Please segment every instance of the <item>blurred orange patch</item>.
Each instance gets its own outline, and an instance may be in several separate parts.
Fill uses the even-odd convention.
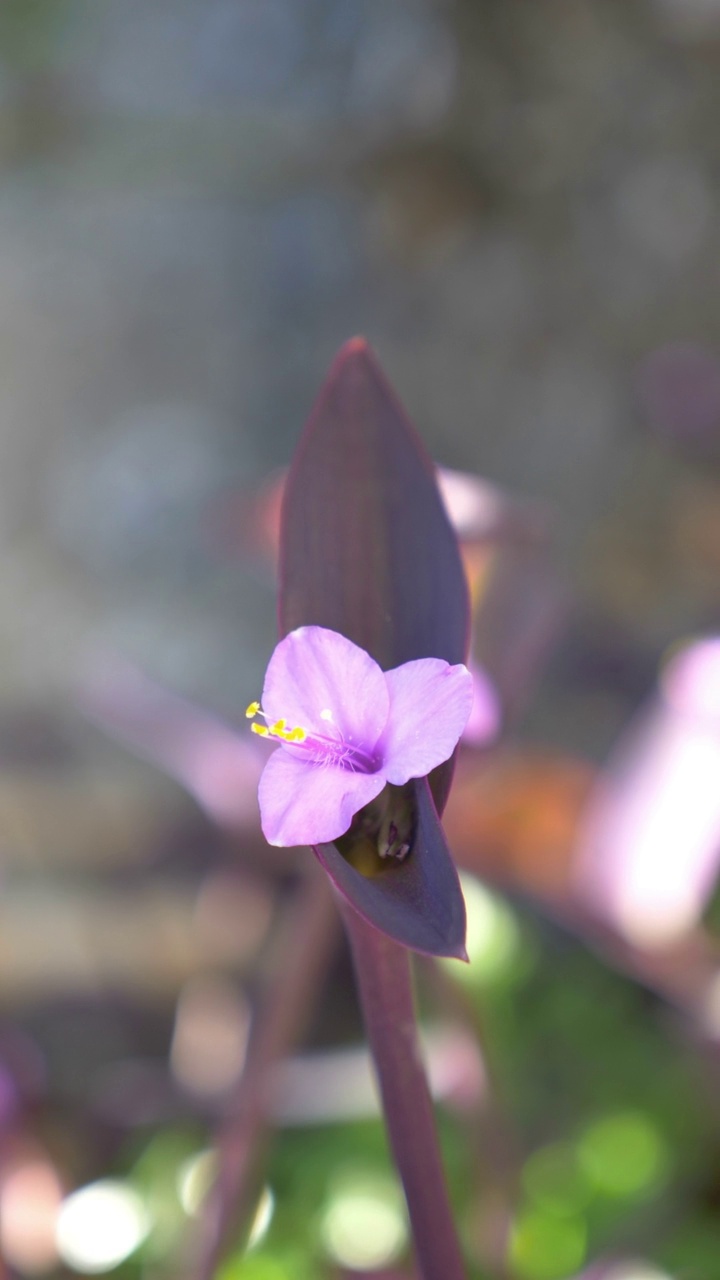
[[[460,865],[492,880],[541,896],[555,898],[567,896],[578,822],[598,773],[586,763],[570,757],[546,755],[539,752],[508,752],[489,757],[467,752],[460,760],[443,822],[451,849]]]

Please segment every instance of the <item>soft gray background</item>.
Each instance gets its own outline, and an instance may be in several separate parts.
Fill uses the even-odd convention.
[[[357,331],[367,334],[438,462],[475,472],[554,511],[553,561],[566,585],[567,620],[518,731],[599,759],[652,681],[663,649],[694,631],[716,626],[720,601],[720,225],[718,221],[720,2],[699,0],[5,0],[0,9],[0,813],[9,991],[77,982],[77,932],[102,909],[115,914],[121,970],[129,909],[102,877],[157,858],[159,831],[196,813],[179,790],[81,719],[76,692],[100,658],[118,653],[164,684],[233,719],[257,693],[273,638],[273,589],[269,574],[216,544],[219,516],[287,460],[335,349]],[[182,858],[165,835],[165,912]],[[81,956],[84,981],[100,961],[105,927]],[[151,911],[146,931],[160,965],[164,934]],[[85,905],[72,895],[99,870]],[[187,936],[181,902],[174,945]],[[144,961],[132,982],[152,981]]]
[[[637,396],[645,361],[667,343],[694,343],[711,367],[720,323],[720,231],[717,215],[720,7],[711,0],[541,0],[392,0],[10,0],[0,19],[0,688],[3,699],[65,697],[90,651],[117,648],[163,679],[218,706],[242,707],[262,667],[273,611],[259,589],[210,548],[206,525],[218,495],[250,485],[287,458],[335,348],[354,332],[366,332],[436,458],[557,506],[557,560],[588,607],[656,648],[713,619],[720,596],[720,530],[718,473],[672,446]],[[702,428],[720,429],[720,395],[715,384]]]

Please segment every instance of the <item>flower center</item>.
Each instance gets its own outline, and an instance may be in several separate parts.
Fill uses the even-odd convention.
[[[332,712],[326,708],[319,712],[319,718],[335,731],[332,736],[302,726],[288,727],[287,721],[283,718],[271,722],[258,701],[254,701],[246,708],[246,718],[253,720],[258,716],[265,720],[265,724],[255,723],[251,725],[251,731],[259,736],[277,738],[281,743],[297,749],[310,763],[335,765],[346,769],[351,772],[372,773],[377,771],[379,763],[375,755],[365,748],[345,739],[339,729],[333,723]]]

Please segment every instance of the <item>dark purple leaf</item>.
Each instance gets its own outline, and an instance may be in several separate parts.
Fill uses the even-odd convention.
[[[356,870],[333,844],[318,846],[314,851],[336,887],[364,919],[402,944],[424,953],[466,959],[465,942],[465,907],[455,866],[448,849],[427,782],[424,778],[414,784],[418,818],[417,835],[411,855],[401,864],[392,866],[373,877],[366,877]]]
[[[321,625],[341,633],[366,650],[386,670],[416,658],[439,657],[453,664],[466,659],[469,624],[467,590],[457,542],[437,487],[435,469],[364,340],[355,338],[341,350],[322,390],[296,452],[286,486],[281,524],[279,621],[281,636],[302,625]],[[339,890],[368,921],[409,947],[434,954],[463,955],[465,918],[460,886],[437,816],[448,796],[453,760],[436,769],[430,780],[434,805],[424,781],[416,785],[417,827],[411,856],[368,879],[357,871],[334,846],[323,846],[317,854]]]
[[[416,658],[440,657],[452,664],[466,660],[469,620],[466,586],[457,543],[437,487],[435,469],[365,342],[355,338],[341,350],[324,385],[295,455],[286,486],[281,526],[280,593],[280,633],[310,623],[337,630],[366,650],[385,670]]]

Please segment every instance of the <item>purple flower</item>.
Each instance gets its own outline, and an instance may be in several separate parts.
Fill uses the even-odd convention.
[[[253,723],[253,731],[279,741],[279,748],[268,760],[258,786],[263,833],[270,844],[282,846],[328,843],[346,833],[355,814],[378,796],[388,783],[400,786],[415,778],[422,778],[450,757],[470,716],[473,700],[473,681],[466,667],[436,658],[415,659],[385,672],[365,651],[337,632],[318,626],[304,626],[290,632],[275,648],[266,675],[261,703],[248,706],[248,717],[262,716],[266,724]]]

